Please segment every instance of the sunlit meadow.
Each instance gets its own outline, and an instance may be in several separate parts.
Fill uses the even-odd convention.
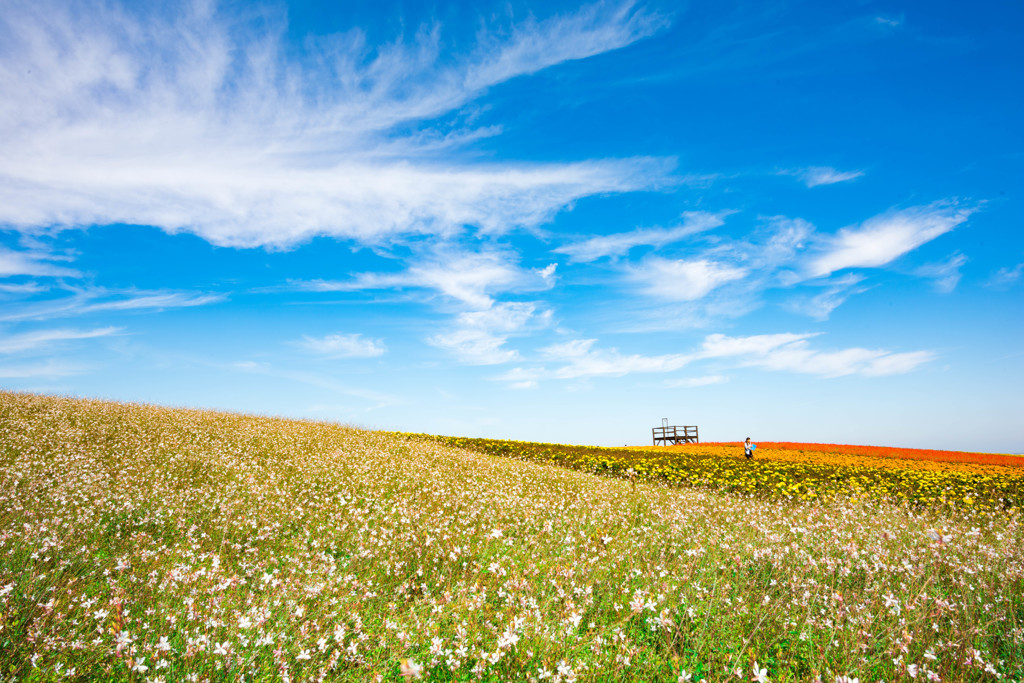
[[[850,487],[843,478],[810,477],[814,486],[782,491],[776,485],[719,487],[709,479],[686,479],[685,459],[657,455],[664,471],[580,466],[493,455],[443,439],[358,430],[340,425],[0,392],[0,675],[4,680],[241,681],[606,681],[973,681],[1024,680],[1024,535],[1015,498],[1018,479],[988,474],[1000,492],[977,506],[956,491],[905,497],[898,487]],[[725,450],[718,455],[729,471],[765,472],[783,465],[766,458],[751,464]],[[812,472],[828,464],[813,460],[796,463]]]

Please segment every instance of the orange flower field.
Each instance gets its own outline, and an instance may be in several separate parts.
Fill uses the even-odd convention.
[[[843,455],[868,456],[879,458],[892,458],[909,460],[1008,466],[1024,468],[1024,456],[1015,455],[936,450],[853,445],[787,442],[759,442],[759,448],[763,449],[808,452],[816,452]],[[702,444],[706,446],[728,446],[736,448],[742,447],[740,442],[714,442]]]

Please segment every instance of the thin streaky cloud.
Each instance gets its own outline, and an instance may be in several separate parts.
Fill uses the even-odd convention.
[[[809,188],[840,183],[845,182],[859,178],[864,175],[864,171],[840,171],[831,167],[808,167],[803,169],[799,169],[795,171],[787,171],[786,175],[795,175]]]
[[[874,22],[878,25],[884,26],[890,28],[900,28],[904,23],[905,19],[902,14],[897,17],[892,17],[879,15],[874,18]]]
[[[682,225],[672,228],[654,228],[638,229],[628,232],[595,236],[582,241],[556,248],[554,252],[568,255],[571,263],[591,262],[607,256],[624,256],[633,248],[639,246],[648,246],[657,247],[675,242],[692,235],[723,225],[725,213],[695,212],[683,213],[684,221]]]
[[[453,252],[439,247],[434,254],[410,258],[412,263],[406,270],[395,273],[359,273],[349,280],[334,280],[293,281],[289,285],[295,289],[318,292],[336,292],[399,289],[424,289],[431,290],[476,309],[488,309],[494,302],[493,296],[503,293],[546,290],[552,286],[555,269],[553,265],[539,270],[524,269],[516,263],[517,256],[504,252],[493,251],[471,252]]]
[[[805,340],[816,335],[812,334],[779,333],[767,335],[755,335],[740,337],[732,337],[722,334],[713,334],[706,337],[698,353],[701,358],[713,358],[752,355],[764,355],[778,348]]]
[[[626,46],[640,39],[650,36],[669,25],[668,17],[637,8],[635,2],[624,2],[615,7],[601,3],[585,6],[573,13],[558,16],[539,22],[531,19],[514,28],[511,39],[499,41],[484,31],[479,36],[482,59],[467,71],[464,84],[469,90],[474,91],[523,75],[528,75],[562,62],[581,59]]]
[[[387,351],[386,347],[381,340],[366,338],[356,332],[347,334],[332,334],[319,337],[304,335],[301,340],[294,342],[295,346],[327,358],[372,358],[384,355]]]
[[[843,277],[820,283],[815,282],[810,284],[817,285],[823,290],[813,295],[798,295],[783,304],[785,309],[822,321],[827,320],[833,311],[854,295],[865,292],[870,288],[861,285],[865,278],[854,274],[849,274]]]
[[[870,219],[858,226],[842,229],[825,243],[823,253],[812,260],[809,265],[809,274],[814,277],[826,276],[836,271],[848,268],[879,267],[887,264],[914,249],[952,230],[966,221],[974,210],[947,203],[938,203],[883,214]]]
[[[551,376],[557,379],[574,379],[592,377],[619,377],[633,373],[668,372],[679,369],[692,361],[694,356],[687,354],[667,354],[656,356],[647,356],[640,354],[622,354],[615,348],[602,349],[594,348],[597,339],[582,339],[553,345],[540,350],[541,356],[548,360],[568,363],[552,371]]]
[[[40,350],[62,341],[88,339],[107,336],[117,333],[120,329],[116,327],[105,327],[88,330],[64,329],[51,329],[0,337],[0,353],[9,354]]]
[[[724,383],[728,381],[728,377],[721,375],[707,375],[705,376],[666,380],[663,385],[672,388],[693,388]]]
[[[988,280],[987,285],[997,289],[1006,288],[1021,280],[1022,275],[1024,275],[1024,261],[1012,267],[1004,267],[997,270]]]
[[[120,291],[98,288],[74,290],[73,295],[36,303],[29,303],[8,307],[8,311],[0,315],[0,321],[47,320],[83,316],[97,313],[139,311],[203,306],[225,301],[228,296],[221,294],[157,291]]]
[[[517,368],[498,378],[511,383],[536,382],[541,379],[579,379],[595,377],[619,377],[635,373],[670,372],[708,360],[732,365],[737,368],[754,367],[771,371],[783,371],[832,378],[852,375],[875,377],[907,373],[935,359],[936,355],[930,351],[897,352],[881,349],[850,348],[837,350],[820,350],[812,348],[808,340],[819,335],[812,333],[781,333],[777,334],[732,337],[722,334],[709,334],[698,348],[685,352],[659,355],[625,354],[614,348],[598,348],[596,339],[577,339],[540,349],[539,361],[562,364],[554,369],[538,368],[529,369]],[[689,378],[677,380],[676,386],[699,386],[701,381]],[[704,384],[716,383],[708,379]]]
[[[491,378],[493,381],[506,382],[508,387],[512,389],[531,389],[540,386],[538,381],[544,377],[544,372],[538,368],[531,368],[515,367],[497,376]]]
[[[0,284],[0,292],[18,296],[30,295],[46,291],[49,289],[33,281],[28,283],[14,284]]]
[[[6,365],[0,364],[0,378],[7,379],[52,378],[80,375],[90,371],[89,367],[81,364],[71,363],[51,359],[40,363]]]
[[[493,365],[516,361],[521,358],[519,352],[505,346],[510,337],[549,326],[552,318],[552,311],[541,308],[538,304],[530,302],[504,302],[495,304],[485,309],[461,312],[455,319],[453,329],[433,335],[426,340],[428,344],[452,353],[460,363],[470,365]]]
[[[437,334],[428,338],[427,342],[431,345],[454,354],[461,363],[468,365],[494,365],[513,362],[521,358],[517,350],[505,348],[507,337],[494,334],[484,329],[464,328],[450,332]]]
[[[408,234],[455,234],[470,226],[493,233],[543,223],[580,197],[653,188],[667,183],[673,162],[659,159],[601,159],[556,164],[476,163],[458,159],[459,140],[473,139],[474,130],[427,137],[433,151],[422,148],[424,135],[394,132],[399,123],[428,120],[464,106],[492,86],[560,63],[620,48],[657,31],[666,20],[630,5],[594,5],[560,17],[516,26],[507,37],[481,35],[479,49],[468,58],[442,59],[440,28],[418,32],[414,43],[397,42],[373,49],[358,30],[332,40],[310,41],[309,53],[299,57],[278,44],[284,29],[267,16],[259,28],[227,24],[205,4],[195,4],[172,20],[135,8],[38,3],[6,7],[0,31],[12,39],[0,58],[0,90],[13,95],[0,101],[0,221],[20,229],[117,223],[151,225],[172,232],[190,231],[217,245],[287,247],[321,234],[376,244]],[[443,138],[456,148],[436,145]]]
[[[924,278],[930,279],[935,290],[941,293],[946,294],[953,292],[961,280],[962,274],[959,269],[970,260],[963,254],[958,252],[952,255],[942,262],[923,265],[916,270],[916,274]]]
[[[24,276],[45,277],[61,277],[76,278],[80,276],[79,272],[73,269],[46,262],[48,255],[29,252],[14,251],[0,246],[0,277]],[[0,193],[3,192],[2,177],[0,177]]]
[[[637,266],[630,269],[630,278],[641,286],[646,293],[668,301],[693,301],[703,298],[713,290],[727,283],[745,277],[748,271],[743,268],[732,266],[705,258],[688,260],[682,259],[666,259],[658,257],[651,257],[644,260]]]
[[[170,308],[192,307],[208,305],[226,300],[226,295],[220,294],[193,294],[170,292],[168,293],[148,293],[110,301],[99,302],[82,307],[79,314],[93,313],[101,311],[122,311],[148,309],[160,310]]]
[[[238,361],[221,367],[230,370],[251,374],[263,375],[282,379],[327,390],[340,395],[352,396],[374,405],[366,406],[364,410],[371,410],[401,404],[403,400],[392,395],[347,385],[322,372],[312,372],[280,368],[268,363],[252,361]]]
[[[751,366],[774,371],[786,371],[831,378],[852,375],[872,377],[905,373],[935,359],[936,355],[930,351],[919,351],[899,353],[881,349],[848,348],[835,351],[821,351],[811,348],[808,339],[817,335],[807,334],[792,334],[764,335],[749,337],[730,337],[719,334],[709,336],[704,342],[703,355],[710,357],[735,357],[741,366]]]

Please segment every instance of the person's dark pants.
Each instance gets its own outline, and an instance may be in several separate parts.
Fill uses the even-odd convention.
[[[745,458],[748,459],[752,459],[753,455],[752,451],[749,450],[745,450]]]

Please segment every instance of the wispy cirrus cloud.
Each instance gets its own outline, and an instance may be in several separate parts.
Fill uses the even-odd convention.
[[[462,363],[469,365],[496,365],[514,361],[520,358],[518,351],[504,347],[508,337],[494,334],[484,329],[468,328],[462,328],[428,337],[427,342],[432,345],[450,352]]]
[[[682,378],[664,381],[664,385],[673,388],[694,388],[698,387],[724,383],[728,381],[728,377],[721,375],[704,375],[706,376]]]
[[[538,380],[542,379],[545,376],[543,370],[536,368],[529,368],[515,367],[497,376],[490,378],[494,381],[506,382],[508,387],[512,389],[529,389],[536,388],[539,384]]]
[[[630,279],[640,285],[643,291],[659,298],[670,301],[694,301],[702,298],[718,287],[729,282],[743,278],[747,273],[746,269],[733,266],[706,258],[692,259],[666,259],[658,257],[649,257],[630,270]]]
[[[688,354],[667,354],[655,356],[649,356],[641,354],[622,354],[616,348],[600,349],[595,347],[597,339],[580,339],[549,346],[541,350],[541,357],[547,360],[567,363],[551,372],[551,376],[557,379],[572,379],[603,376],[608,377],[618,377],[634,373],[667,372],[679,369],[693,360],[693,356]]]
[[[56,343],[73,340],[89,339],[107,336],[117,333],[120,329],[116,327],[106,327],[88,330],[68,329],[50,329],[5,336],[0,336],[0,354],[9,354],[39,351],[47,348]]]
[[[919,351],[899,353],[880,349],[851,348],[834,351],[824,351],[811,348],[808,339],[818,335],[808,334],[763,335],[750,337],[733,337],[717,334],[707,337],[703,345],[701,355],[705,357],[736,358],[740,365],[759,367],[767,370],[792,372],[816,375],[827,378],[855,375],[871,377],[906,373],[935,358],[935,353],[928,351]]]
[[[16,284],[0,284],[0,293],[11,295],[18,297],[40,293],[48,290],[48,288],[36,282],[27,282]]]
[[[357,333],[333,334],[318,337],[304,335],[302,339],[293,343],[298,347],[323,357],[335,359],[340,358],[372,358],[384,355],[387,351],[386,347],[381,340],[369,339]]]
[[[811,283],[822,290],[816,294],[810,295],[803,294],[796,296],[785,303],[784,307],[794,312],[819,320],[826,320],[832,312],[852,296],[867,291],[868,287],[860,285],[866,278],[855,274],[848,274],[844,276],[823,282]]]
[[[535,302],[505,302],[480,310],[463,312],[457,315],[451,330],[428,337],[427,342],[433,346],[446,350],[454,354],[461,363],[473,365],[495,365],[514,361],[520,358],[519,352],[504,346],[511,336],[520,334],[527,330],[548,327],[552,318],[552,311],[540,308]]]
[[[929,351],[895,352],[883,349],[850,348],[835,350],[813,349],[809,340],[820,335],[813,333],[780,333],[776,334],[731,337],[723,334],[709,334],[697,348],[679,353],[652,355],[622,353],[616,348],[598,348],[596,339],[576,339],[541,349],[537,361],[560,364],[552,369],[545,366],[515,368],[494,379],[508,382],[522,388],[535,386],[540,379],[580,379],[598,377],[619,377],[636,373],[669,373],[687,366],[709,361],[738,368],[747,367],[814,375],[824,378],[833,378],[852,375],[874,377],[907,373],[935,359],[935,354]],[[693,387],[725,381],[721,373],[694,378],[669,379],[670,386]]]
[[[531,74],[558,63],[585,58],[627,45],[667,27],[670,22],[667,16],[648,11],[638,10],[635,2],[629,1],[617,5],[602,3],[585,6],[575,12],[540,21],[530,19],[513,29],[510,40],[501,40],[485,33],[481,35],[479,51],[484,57],[468,69],[463,87],[470,93],[521,75]]]
[[[328,280],[294,281],[289,284],[296,289],[321,292],[405,289],[422,289],[431,290],[476,309],[488,309],[494,302],[493,296],[498,293],[546,290],[553,284],[555,268],[554,263],[542,269],[524,269],[516,263],[517,256],[504,251],[487,251],[475,252],[453,251],[441,247],[428,254],[417,255],[409,259],[410,264],[406,270],[393,273],[361,273],[348,280]]]
[[[808,188],[850,181],[863,176],[864,171],[840,171],[831,167],[812,166],[800,169],[783,171],[782,174],[795,176],[803,182]]]
[[[9,379],[52,378],[65,377],[83,374],[89,371],[90,367],[79,363],[72,363],[54,359],[33,363],[0,364],[0,378]]]
[[[26,276],[45,277],[79,277],[80,273],[73,269],[47,262],[52,259],[52,255],[30,251],[16,251],[0,246],[0,277]],[[2,186],[2,178],[0,178],[0,186]]]
[[[998,289],[1009,287],[1019,281],[1024,273],[1024,261],[1012,267],[1004,267],[997,270],[989,279],[987,283],[988,286]]]
[[[641,228],[627,232],[596,236],[554,249],[554,252],[568,255],[571,262],[591,262],[609,256],[615,257],[626,255],[633,248],[639,246],[649,246],[656,247],[672,243],[692,235],[721,226],[727,213],[714,213],[693,211],[684,213],[682,225],[671,228]]]
[[[477,136],[478,130],[402,133],[398,127],[454,112],[492,86],[565,62],[614,50],[651,35],[666,25],[666,18],[630,4],[597,3],[570,13],[479,33],[476,49],[463,56],[442,54],[441,27],[426,27],[412,40],[371,47],[359,30],[308,42],[304,55],[283,47],[284,21],[264,10],[251,25],[224,20],[208,2],[164,14],[149,7],[45,2],[9,2],[0,20],[0,89],[8,95],[0,103],[0,221],[21,229],[115,223],[153,225],[170,232],[190,231],[217,245],[285,247],[322,234],[376,244],[403,234],[453,234],[471,225],[488,232],[539,224],[576,199],[594,194],[652,188],[666,182],[672,162],[637,158],[550,164],[483,163],[458,156],[458,145]]]
[[[142,311],[202,306],[224,301],[227,297],[223,294],[186,292],[159,290],[114,290],[103,288],[80,288],[71,290],[73,294],[43,301],[10,305],[5,313],[0,313],[0,321],[8,322],[30,320],[46,320],[82,316],[98,313]]]
[[[405,270],[387,273],[360,273],[348,280],[293,281],[288,285],[295,290],[316,292],[395,290],[424,290],[440,297],[441,307],[452,314],[451,322],[439,325],[442,329],[426,338],[428,345],[450,352],[460,363],[471,365],[491,365],[519,360],[518,352],[506,346],[511,337],[548,327],[553,311],[536,302],[499,301],[498,297],[506,294],[543,291],[554,286],[556,264],[534,269],[524,268],[518,264],[518,255],[508,250],[465,251],[446,245],[439,245],[402,259],[408,264]]]
[[[314,372],[277,367],[270,363],[247,360],[235,362],[224,367],[229,369],[249,374],[262,375],[277,378],[326,390],[339,395],[346,395],[360,399],[359,410],[369,411],[400,404],[404,401],[400,397],[375,391],[349,386],[322,372]]]
[[[945,202],[891,212],[874,217],[855,227],[843,228],[823,245],[824,252],[809,262],[809,275],[816,277],[829,275],[836,271],[848,268],[883,266],[912,250],[952,230],[966,221],[974,210]]]
[[[916,270],[917,275],[931,280],[936,291],[943,293],[949,293],[956,289],[962,275],[959,269],[968,262],[968,257],[958,252],[951,255],[943,262],[926,264]]]

